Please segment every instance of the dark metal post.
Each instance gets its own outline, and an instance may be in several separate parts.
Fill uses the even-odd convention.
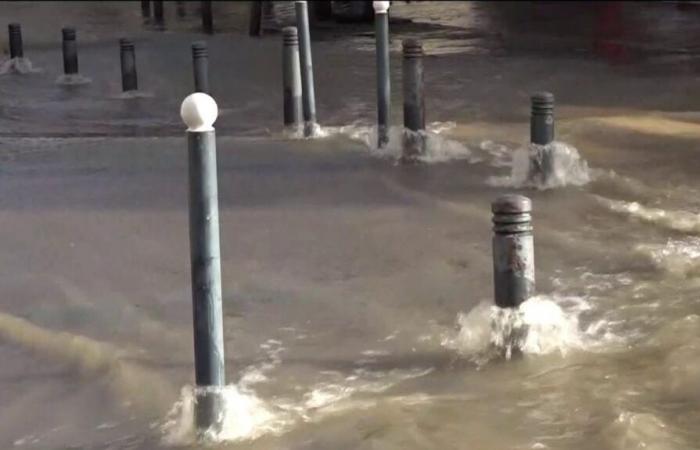
[[[389,34],[388,11],[390,2],[386,1],[374,1],[376,32],[376,53],[377,75],[377,100],[378,122],[378,147],[384,147],[389,141],[390,115],[390,100],[391,96],[390,77],[389,40]]]
[[[195,411],[197,430],[202,432],[215,427],[220,427],[223,414],[223,404],[220,390],[225,384],[225,370],[221,278],[217,172],[215,132],[212,126],[216,116],[216,105],[213,99],[206,94],[196,93],[184,99],[180,113],[188,127],[189,219],[191,275],[193,310],[195,377],[197,389],[197,398]]]
[[[250,2],[249,32],[249,36],[260,36],[262,32],[262,1],[258,0],[254,0]]]
[[[283,75],[284,123],[285,127],[292,127],[296,133],[301,123],[302,113],[302,90],[300,68],[299,43],[297,31],[296,27],[285,27],[283,30]]]
[[[209,93],[208,61],[208,50],[206,42],[202,41],[192,43],[192,51],[194,75],[194,84],[195,92]]]
[[[554,95],[548,92],[540,92],[531,96],[531,142],[540,145],[549,145],[554,139]]]
[[[295,3],[297,26],[299,35],[300,53],[302,92],[302,98],[304,125],[304,135],[309,136],[313,133],[313,129],[316,123],[316,116],[314,86],[311,47],[308,14],[307,1],[296,0]]]
[[[153,1],[154,11],[154,20],[156,25],[160,27],[164,26],[164,14],[163,1],[161,0],[155,0]]]
[[[63,28],[62,31],[63,40],[62,47],[63,51],[64,73],[68,75],[78,74],[78,59],[76,37],[76,30],[73,28]]]
[[[186,15],[186,9],[185,2],[183,1],[177,1],[176,4],[176,13],[178,18],[184,18]]]
[[[120,41],[120,56],[121,64],[122,86],[124,92],[130,91],[134,91],[138,89],[136,65],[134,43],[127,39],[123,38]]]
[[[141,5],[142,17],[145,18],[149,18],[151,14],[151,8],[150,1],[148,0],[141,0]]]
[[[204,32],[209,34],[213,33],[213,26],[212,5],[212,1],[201,1],[201,8],[202,24]]]
[[[412,160],[424,153],[425,143],[425,106],[424,101],[423,52],[422,43],[415,39],[408,39],[403,41],[403,106],[404,126],[408,132],[404,134],[404,159]]]
[[[21,28],[20,24],[16,23],[12,23],[8,25],[9,38],[10,54],[11,59],[23,57],[23,44],[22,39]]]
[[[533,295],[535,291],[534,245],[533,240],[531,218],[531,200],[526,197],[512,194],[502,196],[492,203],[493,221],[493,229],[494,233],[492,243],[495,298],[496,305],[500,307],[516,307]]]

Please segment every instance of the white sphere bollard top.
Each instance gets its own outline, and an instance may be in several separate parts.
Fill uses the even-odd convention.
[[[388,12],[390,5],[391,1],[373,1],[373,6],[375,13],[380,14],[385,14]]]
[[[218,107],[214,99],[205,93],[197,92],[186,97],[181,104],[180,114],[183,121],[187,126],[187,131],[197,132],[210,131],[214,129],[213,125],[218,116]]]

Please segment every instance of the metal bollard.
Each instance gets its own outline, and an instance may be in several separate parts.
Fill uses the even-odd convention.
[[[11,59],[23,57],[23,44],[22,39],[21,28],[20,24],[16,23],[12,23],[8,25],[10,54]]]
[[[308,13],[307,1],[296,0],[295,3],[297,26],[299,35],[302,91],[302,100],[304,124],[304,136],[310,136],[313,132],[313,128],[317,121],[316,116],[314,86],[311,48]]]
[[[209,93],[208,61],[208,49],[206,41],[197,41],[192,44],[193,69],[194,71],[194,86],[195,92]]]
[[[202,23],[203,31],[208,34],[213,33],[213,26],[212,5],[212,1],[201,1],[201,9]]]
[[[378,147],[384,147],[389,141],[391,88],[390,83],[389,31],[388,12],[390,5],[390,1],[374,1],[373,4],[375,12],[375,22],[377,78],[377,99]]]
[[[549,145],[554,139],[554,95],[548,92],[540,92],[531,96],[531,142],[540,145]]]
[[[176,14],[179,19],[184,18],[186,15],[186,9],[185,2],[183,1],[177,1],[176,4]]]
[[[262,1],[257,1],[255,0],[250,2],[249,30],[249,36],[260,36],[262,33]]]
[[[148,0],[141,0],[141,7],[142,17],[145,18],[149,18],[151,14],[151,8],[150,1]]]
[[[153,0],[154,12],[154,19],[155,23],[158,27],[162,27],[164,24],[164,15],[163,0]]]
[[[414,160],[425,151],[425,106],[424,101],[423,52],[422,43],[415,39],[408,39],[403,41],[403,108],[404,126],[409,132],[404,134],[404,143],[403,160]]]
[[[216,146],[214,124],[219,110],[214,99],[203,93],[194,93],[184,99],[181,108],[181,116],[187,127],[188,149],[189,197],[189,225],[195,368],[195,378],[197,389],[195,416],[198,432],[220,428],[223,418],[223,402],[221,390],[225,383],[225,368],[223,330],[218,201]]]
[[[76,37],[76,30],[73,28],[63,28],[62,31],[63,40],[62,47],[63,53],[64,73],[68,75],[78,74],[78,59]]]
[[[135,54],[134,43],[127,39],[123,38],[119,40],[120,46],[120,54],[122,83],[122,88],[124,92],[137,90],[138,88]]]
[[[534,247],[533,240],[531,218],[531,200],[525,196],[511,194],[499,197],[492,205],[494,235],[492,242],[494,281],[495,302],[498,307],[517,307],[535,293],[535,284]]]
[[[292,127],[296,132],[301,124],[302,112],[302,90],[300,68],[299,43],[297,31],[296,27],[285,27],[283,30],[283,95],[284,123],[285,127]]]

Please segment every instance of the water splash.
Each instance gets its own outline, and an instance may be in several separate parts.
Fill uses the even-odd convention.
[[[657,269],[667,274],[681,277],[696,276],[700,275],[700,237],[690,237],[683,239],[670,239],[664,244],[640,244],[635,247],[636,251],[649,258]]]
[[[3,75],[11,73],[23,74],[38,73],[42,72],[42,70],[33,66],[32,62],[28,58],[21,57],[10,59],[0,64],[0,75]]]
[[[424,132],[415,132],[399,127],[389,127],[389,144],[378,148],[378,134],[377,127],[369,126],[353,125],[341,127],[335,131],[339,134],[344,135],[355,141],[363,143],[372,155],[382,158],[398,160],[403,156],[403,144],[406,137],[416,140],[423,140],[425,144],[423,153],[417,156],[417,160],[424,163],[439,163],[460,160],[466,160],[473,163],[477,161],[470,149],[460,142],[441,136],[441,133],[451,128],[451,123],[434,123]]]
[[[582,158],[576,148],[563,142],[553,142],[544,146],[533,144],[514,150],[510,164],[511,172],[510,176],[502,177],[492,177],[486,182],[493,186],[502,187],[525,188],[535,188],[541,190],[563,187],[568,185],[581,186],[590,182],[591,178],[587,162]],[[498,163],[503,166],[502,155],[498,154]]]
[[[125,99],[148,98],[152,98],[156,95],[152,92],[136,90],[132,90],[117,94],[112,98],[121,100]]]
[[[518,308],[501,308],[483,301],[467,314],[460,313],[457,320],[459,329],[456,335],[452,332],[442,337],[442,345],[458,352],[480,365],[496,358],[510,359],[514,353],[539,354],[547,354],[557,352],[565,355],[569,350],[584,348],[589,340],[588,332],[580,330],[578,317],[581,311],[589,309],[589,305],[582,299],[575,298],[544,296],[535,296],[522,303]]]
[[[90,84],[93,81],[89,78],[79,74],[64,74],[59,76],[56,80],[56,84],[70,86]]]
[[[599,203],[611,211],[618,213],[624,214],[650,224],[659,226],[666,229],[687,233],[700,234],[700,214],[692,212],[680,210],[667,210],[656,208],[647,207],[637,202],[629,202],[621,200],[615,200],[600,196],[595,196]]]

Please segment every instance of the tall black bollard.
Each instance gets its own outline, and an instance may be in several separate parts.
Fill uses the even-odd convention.
[[[534,246],[533,242],[531,218],[531,200],[523,195],[503,195],[492,203],[493,223],[494,236],[492,242],[495,302],[498,307],[516,307],[533,295],[535,290]]]
[[[150,18],[151,13],[151,9],[150,0],[141,0],[141,7],[142,17],[145,18]]]
[[[250,2],[249,30],[249,36],[260,36],[262,33],[262,1],[256,0]]]
[[[377,90],[378,132],[378,147],[384,147],[389,141],[390,115],[390,100],[391,96],[390,75],[389,42],[389,32],[388,13],[390,1],[373,1],[375,13],[376,37]]]
[[[209,34],[213,33],[213,26],[212,5],[212,1],[201,1],[201,6],[202,26],[204,32]]]
[[[62,47],[63,51],[64,73],[68,75],[78,74],[78,59],[76,37],[76,30],[73,28],[63,28],[62,31],[63,40]]]
[[[159,27],[164,27],[164,9],[162,0],[154,0],[153,2],[154,16],[154,20],[155,24]]]
[[[314,86],[311,48],[308,13],[307,1],[297,0],[295,3],[297,26],[299,35],[302,91],[302,98],[304,125],[304,135],[309,137],[312,133],[317,121],[316,116]]]
[[[124,92],[137,90],[138,88],[134,43],[127,39],[123,38],[119,40],[120,46],[120,54],[122,83],[122,88]]]
[[[195,92],[209,93],[208,61],[208,49],[206,41],[197,41],[192,44],[193,69],[194,73],[194,86]]]
[[[189,222],[195,368],[197,392],[195,415],[197,429],[200,433],[213,429],[219,431],[223,418],[223,402],[221,389],[225,383],[225,370],[222,304],[220,249],[216,150],[215,130],[213,126],[218,114],[217,106],[213,98],[203,93],[193,93],[184,100],[181,107],[181,116],[187,127],[188,149],[189,197]]]
[[[176,4],[176,14],[178,18],[184,18],[186,15],[186,9],[185,2],[183,1],[177,1]]]
[[[414,160],[425,151],[425,108],[424,99],[423,54],[422,42],[415,39],[408,39],[403,41],[403,106],[404,128],[409,131],[404,133],[404,145],[403,160]]]
[[[296,27],[285,27],[283,30],[283,90],[284,126],[292,128],[296,132],[300,127],[302,115],[302,93],[298,36]]]
[[[554,95],[548,92],[540,92],[531,96],[531,142],[540,145],[546,145],[551,143],[554,139]]]
[[[22,39],[21,28],[20,24],[16,23],[10,23],[8,26],[10,53],[10,59],[23,58],[23,44]]]

